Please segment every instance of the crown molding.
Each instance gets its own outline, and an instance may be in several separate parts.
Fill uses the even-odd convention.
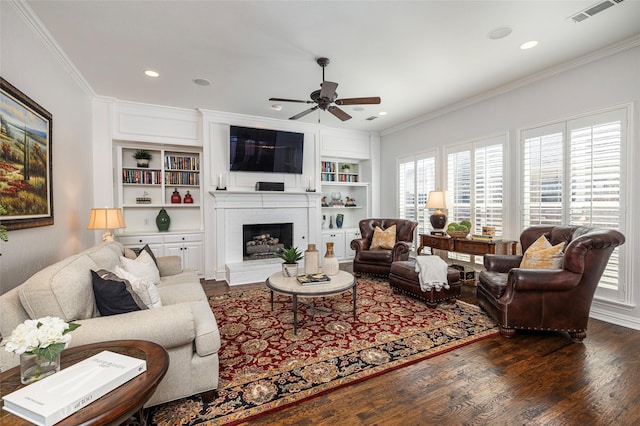
[[[26,2],[25,0],[9,0],[5,3],[12,6],[18,13],[26,24],[32,28],[34,32],[40,39],[44,45],[56,58],[63,66],[84,92],[91,97],[95,97],[96,93],[80,72],[71,61],[39,18]]]
[[[640,46],[640,34],[598,50],[574,60],[552,67],[523,78],[461,101],[408,121],[399,125],[380,131],[381,136],[388,135],[411,127],[438,117],[472,105],[494,97],[551,77],[587,64],[622,52]]]

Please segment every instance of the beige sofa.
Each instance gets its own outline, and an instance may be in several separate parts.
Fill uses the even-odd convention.
[[[94,299],[91,270],[98,268],[114,271],[125,251],[119,242],[108,242],[93,247],[73,256],[64,259],[39,271],[22,284],[0,297],[0,334],[7,337],[16,326],[25,320],[53,315],[82,325],[72,333],[70,347],[118,339],[140,339],[159,343],[169,352],[170,364],[167,374],[146,406],[150,406],[203,392],[214,390],[218,386],[220,337],[217,324],[197,275],[181,268],[180,258],[176,256],[157,257],[162,282],[157,286],[163,306],[144,310],[109,316],[100,316]],[[19,365],[19,357],[2,349],[0,351],[0,371]]]

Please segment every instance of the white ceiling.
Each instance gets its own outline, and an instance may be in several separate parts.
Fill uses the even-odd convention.
[[[343,128],[381,131],[567,62],[640,34],[640,0],[626,0],[578,24],[567,18],[599,1],[286,1],[26,1],[97,95],[146,103],[212,110],[285,119],[310,107],[302,103],[281,103],[282,111],[272,111],[270,97],[308,100],[309,93],[320,88],[322,69],[315,63],[316,57],[328,57],[331,61],[325,72],[326,80],[338,82],[339,98],[381,96],[382,104],[365,106],[363,111],[355,111],[353,106],[341,107],[354,118],[343,123],[328,112],[315,112],[299,120]],[[505,39],[490,40],[487,33],[506,24],[514,29]],[[520,43],[538,39],[539,45],[532,50],[519,50]],[[147,68],[160,72],[160,78],[152,79],[142,73]],[[196,77],[212,81],[205,87],[192,83]],[[389,113],[370,122],[365,119],[382,111]]]

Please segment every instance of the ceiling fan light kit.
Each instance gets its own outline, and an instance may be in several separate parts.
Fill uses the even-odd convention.
[[[299,100],[280,98],[270,98],[268,101],[305,103],[310,104],[316,103],[316,105],[289,118],[291,120],[296,120],[305,116],[318,109],[329,112],[342,121],[350,120],[353,117],[347,113],[336,105],[350,105],[381,104],[381,97],[367,97],[338,99],[338,95],[336,91],[338,83],[325,80],[324,69],[330,62],[329,58],[320,57],[316,61],[322,68],[322,78],[321,89],[313,91],[310,95],[310,101]]]

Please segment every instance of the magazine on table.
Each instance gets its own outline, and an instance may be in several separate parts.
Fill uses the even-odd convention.
[[[330,281],[330,279],[327,275],[322,273],[316,274],[305,274],[297,276],[297,280],[303,285],[317,284]]]

